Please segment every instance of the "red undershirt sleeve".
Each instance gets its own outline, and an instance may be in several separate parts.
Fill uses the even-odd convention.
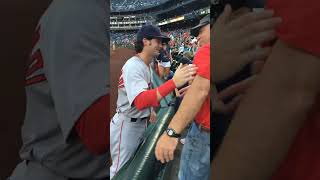
[[[92,104],[80,117],[75,125],[75,129],[82,142],[88,150],[94,154],[98,155],[106,153],[108,151],[110,142],[109,139],[109,123],[106,119],[109,117],[110,111],[109,107],[110,95],[105,95]]]
[[[148,107],[155,107],[159,106],[159,102],[157,99],[157,90],[158,90],[161,96],[164,97],[166,96],[176,88],[175,84],[174,84],[173,80],[169,80],[162,85],[160,86],[156,89],[148,90],[141,93],[135,98],[134,103],[134,104],[138,110],[141,110]]]

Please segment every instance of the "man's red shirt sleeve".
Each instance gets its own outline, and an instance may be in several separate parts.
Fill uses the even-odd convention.
[[[319,46],[320,38],[320,25],[319,21],[320,13],[320,1],[316,0],[268,0],[267,7],[275,11],[275,16],[278,16],[282,18],[282,22],[277,31],[278,38],[285,42],[289,46],[305,51],[316,56],[320,56],[320,44]],[[317,180],[320,176],[320,153],[319,155],[320,145],[319,141],[320,135],[320,115],[319,111],[320,105],[320,98],[318,98],[305,123],[298,133],[296,138],[291,146],[286,158],[281,164],[279,168],[273,176],[272,180],[282,180],[286,179],[295,180]]]
[[[277,31],[278,38],[290,45],[296,48],[302,49],[310,53],[315,55],[320,56],[320,45],[319,47],[320,38],[319,34],[320,30],[320,25],[319,21],[320,13],[320,1],[316,0],[269,0],[267,4],[267,8],[275,10],[275,16],[282,17],[282,22]]]
[[[198,67],[197,74],[205,78],[210,80],[210,44],[207,44],[202,47],[198,49],[198,51],[195,55],[194,60],[194,64]]]

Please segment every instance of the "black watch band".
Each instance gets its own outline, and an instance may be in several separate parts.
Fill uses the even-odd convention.
[[[170,137],[178,138],[182,136],[181,135],[177,133],[176,132],[175,130],[171,128],[167,128],[166,130],[166,134]]]

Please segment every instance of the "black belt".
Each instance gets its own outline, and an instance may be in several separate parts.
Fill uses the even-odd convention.
[[[138,120],[142,121],[147,120],[149,120],[150,117],[145,117],[143,118],[131,118],[131,122],[137,122]]]

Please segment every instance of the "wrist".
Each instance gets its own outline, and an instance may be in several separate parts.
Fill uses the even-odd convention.
[[[175,129],[168,127],[165,132],[165,134],[169,137],[176,138],[180,138],[181,136],[181,134],[177,133],[177,131]]]
[[[176,78],[173,76],[172,79],[173,82],[176,87],[178,87]]]
[[[170,93],[175,90],[176,86],[173,80],[170,80],[166,82],[165,83],[158,87],[158,91],[161,96],[161,97],[165,97],[166,96]]]

